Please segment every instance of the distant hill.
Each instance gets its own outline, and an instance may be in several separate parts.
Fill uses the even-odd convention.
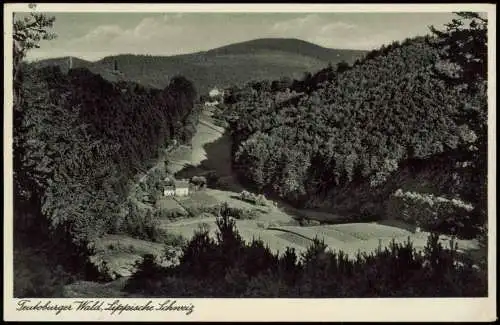
[[[171,78],[176,75],[182,75],[192,81],[200,94],[205,93],[214,86],[223,87],[235,84],[240,84],[253,80],[274,80],[283,77],[300,78],[307,72],[315,72],[325,67],[330,63],[334,65],[343,60],[351,64],[357,59],[362,58],[366,52],[358,50],[330,49],[297,39],[266,38],[233,44],[207,51],[190,54],[170,56],[132,55],[128,54],[106,57],[94,63],[73,57],[73,67],[85,67],[111,81],[124,80],[134,81],[150,87],[163,88],[167,86]],[[57,58],[38,61],[36,65],[61,65],[65,71],[68,67],[69,58]],[[114,63],[116,59],[120,73],[114,73]]]
[[[39,61],[38,60],[35,64],[39,67],[44,67],[53,65],[57,65],[60,66],[62,71],[67,72],[67,71],[69,67],[69,57],[61,57],[59,58],[52,58]],[[74,57],[72,57],[72,60],[73,68],[90,67],[93,63],[93,62]]]

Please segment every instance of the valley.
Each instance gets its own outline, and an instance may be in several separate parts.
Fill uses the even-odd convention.
[[[172,200],[172,210],[178,209],[194,203],[203,210],[224,203],[233,208],[256,212],[257,218],[250,220],[235,220],[235,224],[241,236],[247,242],[260,238],[274,254],[284,253],[287,247],[294,248],[298,254],[304,253],[315,238],[322,239],[330,251],[341,251],[351,258],[355,258],[358,253],[371,253],[388,246],[393,241],[401,245],[410,240],[417,251],[422,251],[426,245],[430,233],[423,231],[417,232],[409,225],[403,223],[385,222],[346,223],[334,224],[336,219],[344,220],[343,216],[314,210],[295,208],[283,201],[267,200],[266,206],[259,207],[238,198],[239,193],[245,189],[238,181],[231,167],[231,140],[223,128],[215,125],[210,110],[205,109],[201,116],[190,146],[180,146],[165,155],[169,161],[168,170],[178,178],[187,178],[213,171],[224,181],[224,189],[208,188],[189,196]],[[97,245],[100,252],[97,260],[99,264],[105,260],[111,275],[119,277],[109,284],[101,285],[89,282],[81,282],[81,286],[72,284],[66,288],[69,292],[96,292],[103,291],[109,293],[119,291],[125,283],[122,278],[128,278],[135,270],[134,264],[142,259],[143,254],[153,254],[161,259],[165,249],[164,245],[136,239],[123,235],[109,235],[100,239]],[[179,221],[161,220],[160,227],[169,233],[181,236],[188,241],[199,228],[209,229],[210,236],[215,239],[217,230],[215,215],[207,212],[193,218],[188,216]],[[455,239],[460,252],[475,251],[479,248],[477,240],[467,240]],[[326,221],[330,224],[302,227],[298,221],[299,217],[321,221]],[[441,236],[440,241],[445,247],[449,247],[451,236]],[[163,165],[159,163],[154,169]],[[167,261],[165,266],[171,265]]]
[[[476,13],[454,13],[458,17],[439,31],[431,26],[429,34],[391,41],[367,51],[323,47],[297,38],[262,38],[186,54],[170,56],[113,50],[94,63],[71,56],[28,62],[25,55],[43,41],[57,42],[49,31],[56,18],[36,12],[18,17],[14,25],[13,177],[15,218],[14,291],[15,297],[243,297],[264,298],[477,297],[487,295],[488,242],[487,169],[488,112],[486,64],[486,20]],[[464,34],[467,47],[478,47],[477,53],[448,53]]]

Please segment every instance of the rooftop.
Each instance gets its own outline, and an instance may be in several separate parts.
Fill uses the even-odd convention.
[[[180,181],[176,180],[175,183],[175,187],[178,188],[185,188],[189,187],[189,182],[187,181]]]

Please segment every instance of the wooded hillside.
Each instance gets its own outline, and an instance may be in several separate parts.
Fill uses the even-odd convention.
[[[145,86],[162,89],[167,86],[172,78],[177,75],[182,75],[193,82],[199,94],[205,94],[214,87],[228,87],[232,85],[240,85],[250,80],[277,79],[282,77],[295,78],[300,78],[308,71],[317,71],[329,63],[336,64],[343,61],[351,63],[364,56],[365,51],[324,48],[314,44],[296,39],[259,39],[230,45],[204,52],[172,56],[133,55],[127,54],[106,57],[98,61],[94,62],[73,58],[74,67],[85,67],[111,81],[127,80],[139,83]],[[69,59],[65,58],[43,60],[34,64],[38,66],[57,65],[67,70]],[[114,73],[115,61],[120,74]]]
[[[330,67],[297,82],[276,88],[271,82],[252,83],[241,89],[234,88],[228,96],[226,110],[223,114],[235,140],[234,161],[241,177],[255,186],[259,191],[272,192],[298,205],[319,206],[332,210],[336,207],[328,204],[337,193],[354,184],[362,184],[376,191],[404,164],[418,164],[417,160],[431,162],[435,156],[445,154],[449,162],[443,165],[449,168],[441,171],[451,178],[477,169],[456,169],[454,163],[478,167],[486,160],[484,151],[486,106],[484,85],[481,92],[463,91],[468,84],[483,85],[485,78],[464,81],[452,84],[441,75],[452,73],[456,63],[442,53],[445,49],[442,42],[454,40],[445,34],[407,40],[401,44],[397,42],[369,53],[366,58],[351,66],[339,65],[335,69]],[[476,178],[471,184],[464,181],[470,177],[451,183],[441,194],[478,202],[473,193],[478,186],[485,192],[484,182]],[[472,30],[477,39],[483,34]],[[459,33],[450,27],[449,33]],[[477,59],[484,63],[484,56]],[[361,213],[354,210],[349,213]]]
[[[85,69],[74,69],[64,75],[58,67],[48,67],[40,70],[29,68],[23,72],[22,95],[23,100],[15,116],[17,122],[15,135],[17,146],[15,151],[18,161],[15,165],[17,192],[16,202],[21,208],[27,200],[42,208],[43,215],[55,225],[68,222],[72,227],[76,237],[88,238],[112,230],[120,214],[120,207],[126,197],[129,180],[146,166],[171,139],[176,139],[182,143],[190,142],[197,122],[197,112],[194,105],[196,93],[191,83],[182,77],[175,78],[165,90],[148,89],[133,83],[111,83]]]

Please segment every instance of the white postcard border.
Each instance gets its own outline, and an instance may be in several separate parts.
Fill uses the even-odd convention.
[[[177,299],[173,297],[162,299],[118,299],[123,303],[143,304],[150,300],[157,304],[168,299],[177,300],[178,304],[194,304],[194,311],[189,315],[179,312],[125,312],[113,315],[106,312],[64,311],[57,315],[53,312],[19,312],[15,310],[20,299],[13,299],[13,290],[12,197],[12,124],[5,121],[12,121],[12,12],[32,11],[27,4],[4,4],[4,175],[4,320],[17,321],[42,320],[53,321],[81,320],[108,321],[491,321],[496,320],[496,148],[496,6],[492,4],[346,4],[339,5],[327,4],[111,4],[37,4],[37,11],[50,12],[128,12],[299,12],[436,12],[469,11],[487,12],[489,23],[488,34],[489,113],[488,152],[489,250],[489,296],[485,298],[476,298],[422,299],[418,298],[356,299]],[[49,300],[54,304],[71,303],[80,299],[62,299],[35,299],[44,303]],[[114,302],[115,298],[100,300],[106,303]]]

